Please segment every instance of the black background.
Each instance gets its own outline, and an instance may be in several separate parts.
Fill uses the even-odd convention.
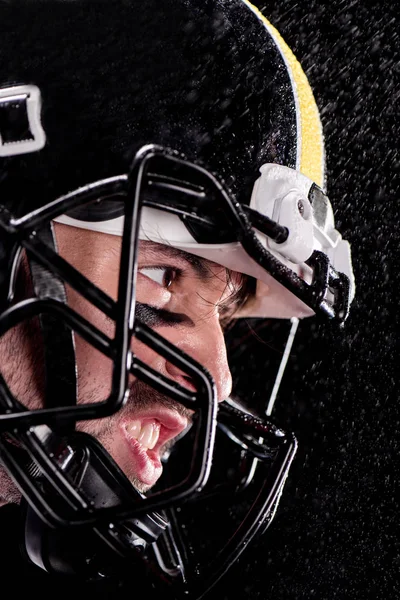
[[[399,285],[399,129],[398,124],[400,88],[399,35],[400,21],[396,2],[368,4],[360,1],[302,2],[291,0],[265,1],[256,4],[282,35],[301,63],[308,77],[321,112],[326,144],[328,175],[328,194],[333,205],[338,228],[352,244],[353,263],[357,284],[357,294],[344,330],[315,320],[301,323],[273,414],[274,421],[297,434],[299,448],[275,520],[264,536],[244,552],[238,564],[213,590],[211,597],[289,600],[400,599],[399,462],[400,443],[397,344],[398,335],[397,300]],[[261,394],[265,385],[265,371],[262,367],[265,344],[254,339],[252,347],[253,359],[248,375],[248,387]]]
[[[398,337],[397,297],[399,262],[399,131],[398,122],[400,87],[399,35],[400,22],[396,0],[372,4],[358,0],[319,2],[315,0],[262,0],[257,3],[267,18],[275,25],[300,61],[310,81],[320,110],[325,134],[328,171],[328,194],[334,207],[337,226],[352,247],[357,294],[344,330],[313,318],[300,325],[272,417],[283,428],[294,432],[300,444],[276,517],[263,537],[243,553],[239,561],[209,594],[206,600],[400,600],[400,569],[399,484],[400,423],[397,383],[399,369],[395,345]],[[268,377],[263,354],[272,341],[266,327],[253,338],[243,382],[256,397],[264,395]],[[132,579],[122,595],[145,594]],[[57,595],[65,597],[59,585]]]

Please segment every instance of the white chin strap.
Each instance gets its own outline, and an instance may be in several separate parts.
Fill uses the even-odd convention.
[[[326,196],[315,196],[312,206],[309,200],[310,189],[314,184],[309,178],[290,168],[274,164],[264,164],[260,170],[261,174],[254,186],[250,207],[287,228],[289,232],[287,240],[280,245],[256,230],[256,235],[262,244],[273,256],[307,282],[311,282],[312,270],[304,263],[316,249],[326,254],[335,270],[346,274],[350,281],[350,301],[354,298],[355,286],[351,260],[350,246],[335,228],[332,207]],[[301,318],[313,315],[313,311],[279,283],[247,254],[239,242],[224,244],[198,244],[179,217],[161,210],[143,207],[139,239],[171,246],[214,262],[234,271],[249,275],[257,279],[256,295],[241,310],[236,317],[293,318]],[[64,215],[54,219],[59,223],[112,235],[122,235],[124,216],[106,221],[88,222],[71,218]]]

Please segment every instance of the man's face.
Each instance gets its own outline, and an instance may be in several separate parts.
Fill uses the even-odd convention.
[[[136,298],[140,318],[163,336],[200,363],[209,371],[215,381],[218,401],[222,401],[230,394],[232,382],[227,360],[224,338],[220,320],[229,310],[229,303],[240,278],[235,274],[227,274],[225,268],[167,246],[140,241]],[[165,448],[190,424],[191,412],[131,376],[129,399],[123,409],[108,418],[77,423],[77,427],[95,436],[109,452],[134,485],[141,491],[146,491],[155,484],[162,472],[160,459]],[[98,287],[115,299],[117,295],[121,241],[120,237],[54,224],[59,253]],[[110,391],[111,367],[110,360],[76,335],[75,342],[78,373],[78,401],[84,403],[106,400]],[[135,355],[153,369],[185,387],[195,389],[189,377],[173,365],[143,344],[135,340],[132,345]],[[114,333],[114,322],[90,304],[71,288],[66,287],[69,305],[112,339]]]

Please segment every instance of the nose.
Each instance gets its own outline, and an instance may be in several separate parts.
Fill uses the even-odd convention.
[[[232,389],[232,378],[228,362],[225,340],[217,314],[199,321],[192,327],[186,327],[177,334],[175,339],[168,338],[179,348],[207,369],[214,381],[216,388],[217,400],[220,402],[226,399],[230,394]],[[178,382],[183,384],[187,383],[188,379],[187,375],[183,374],[181,370],[168,361],[165,366],[168,375]]]

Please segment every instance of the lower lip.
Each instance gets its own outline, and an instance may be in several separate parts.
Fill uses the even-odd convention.
[[[132,470],[135,477],[147,486],[153,486],[157,481],[161,475],[162,471],[162,467],[161,462],[156,453],[150,450],[145,450],[141,444],[135,439],[128,437],[125,430],[124,432],[125,436],[130,452],[132,460]]]

